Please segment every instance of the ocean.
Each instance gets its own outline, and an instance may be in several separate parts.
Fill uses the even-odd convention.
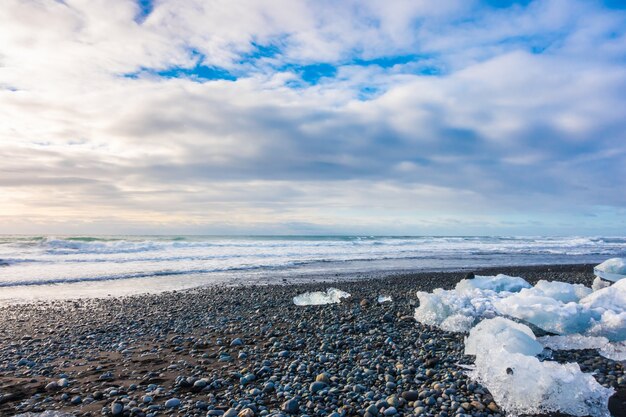
[[[318,280],[338,276],[349,278],[391,272],[438,271],[517,265],[597,263],[611,257],[626,256],[626,237],[542,237],[462,236],[454,237],[414,236],[0,236],[0,301],[12,301],[120,295],[181,289],[214,284],[230,285]]]

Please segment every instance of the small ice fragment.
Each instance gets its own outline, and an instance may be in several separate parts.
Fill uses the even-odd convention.
[[[577,416],[609,417],[608,400],[614,391],[599,384],[592,375],[583,373],[577,363],[560,364],[548,361],[541,362],[536,356],[543,348],[528,327],[504,318],[498,317],[493,319],[484,320],[471,330],[466,340],[466,354],[476,355],[475,368],[469,375],[477,380],[489,390],[498,405],[510,415],[551,413],[558,411]]]
[[[329,304],[340,303],[342,298],[347,298],[351,296],[350,294],[344,291],[334,288],[328,288],[326,292],[309,292],[301,294],[293,298],[293,304],[302,306],[307,305],[320,305]]]
[[[611,281],[606,281],[596,276],[594,279],[591,287],[593,291],[597,291],[601,289],[605,288],[611,285]]]
[[[377,299],[378,303],[391,302],[393,297],[384,295],[379,295]]]
[[[62,412],[56,411],[46,411],[39,413],[29,412],[21,414],[16,415],[15,417],[73,417],[73,415],[69,413]]]
[[[598,265],[594,269],[594,274],[602,279],[615,282],[622,279],[622,278],[626,278],[626,258],[611,258]]]

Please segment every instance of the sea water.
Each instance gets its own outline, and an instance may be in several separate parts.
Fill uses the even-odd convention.
[[[626,255],[626,237],[458,237],[366,236],[0,236],[0,302],[40,299],[47,299],[118,295],[175,290],[213,284],[229,285],[320,280],[337,276],[351,278],[378,273],[469,269],[492,266],[586,263],[598,263],[608,258]]]

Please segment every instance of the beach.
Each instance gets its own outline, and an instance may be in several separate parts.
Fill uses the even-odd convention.
[[[447,332],[415,322],[416,292],[453,287],[468,271],[432,272],[365,277],[353,281],[329,275],[324,282],[289,284],[230,286],[219,285],[153,294],[72,300],[45,301],[0,306],[0,414],[9,416],[21,413],[57,410],[83,416],[110,415],[154,416],[159,415],[215,416],[294,415],[431,415],[435,416],[472,415],[504,415],[485,388],[469,379],[461,365],[472,363],[472,357],[464,355],[463,334]],[[542,279],[591,285],[593,264],[503,267],[474,271],[485,276],[501,273],[524,278],[532,284]],[[592,372],[600,384],[620,390],[626,389],[623,365],[598,355],[594,350],[554,351],[554,360],[565,362],[577,361],[584,372]],[[335,287],[352,295],[338,304],[296,307],[292,300],[297,294]],[[391,296],[392,302],[378,303],[380,295]]]

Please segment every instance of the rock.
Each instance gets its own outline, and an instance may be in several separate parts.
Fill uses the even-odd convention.
[[[619,389],[609,398],[608,407],[610,412],[613,417],[626,417],[626,389]]]
[[[469,404],[471,404],[471,406],[480,411],[484,410],[485,408],[485,407],[481,402],[477,401],[473,401]]]
[[[124,405],[122,403],[118,402],[113,402],[110,407],[111,413],[113,416],[121,415],[122,414],[124,409]]]
[[[379,415],[379,411],[375,404],[371,404],[366,410],[366,412],[373,416],[377,416]]]
[[[395,407],[400,407],[401,403],[401,402],[400,398],[396,395],[391,395],[386,400],[389,405]]]
[[[281,409],[285,412],[289,414],[295,414],[299,412],[299,405],[298,401],[294,398],[283,403]]]
[[[78,405],[82,403],[82,398],[79,396],[74,396],[71,400],[71,404],[76,405]]]
[[[311,383],[309,388],[310,392],[314,394],[326,388],[327,384],[324,382],[318,381],[314,381],[316,382]]]
[[[474,272],[469,272],[465,275],[464,279],[470,280],[475,278],[475,276]]]
[[[48,383],[45,387],[45,390],[48,391],[57,391],[61,389],[61,388],[58,383],[53,381],[53,382]]]
[[[366,308],[370,306],[370,301],[366,299],[362,299],[360,302],[360,306],[364,308]]]
[[[232,340],[230,344],[231,347],[243,346],[244,344],[242,339],[240,338],[236,338]]]
[[[487,407],[489,410],[495,413],[501,412],[500,411],[500,410],[496,403],[494,402],[490,402]]]
[[[386,409],[385,409],[383,414],[386,416],[391,416],[397,414],[397,409],[394,407],[390,407]]]
[[[324,384],[330,385],[331,383],[331,381],[327,373],[321,373],[316,376],[316,381],[326,383]]]
[[[412,401],[416,401],[418,398],[419,392],[414,390],[409,390],[411,391],[406,391],[402,392],[401,396],[407,401],[411,402]]]
[[[177,408],[180,406],[181,402],[178,398],[172,398],[168,400],[164,404],[166,408]]]
[[[223,415],[223,417],[236,417],[238,413],[236,409],[234,408],[229,408]]]
[[[239,412],[237,416],[240,417],[254,417],[255,415],[254,411],[252,409],[248,408],[245,408]]]

